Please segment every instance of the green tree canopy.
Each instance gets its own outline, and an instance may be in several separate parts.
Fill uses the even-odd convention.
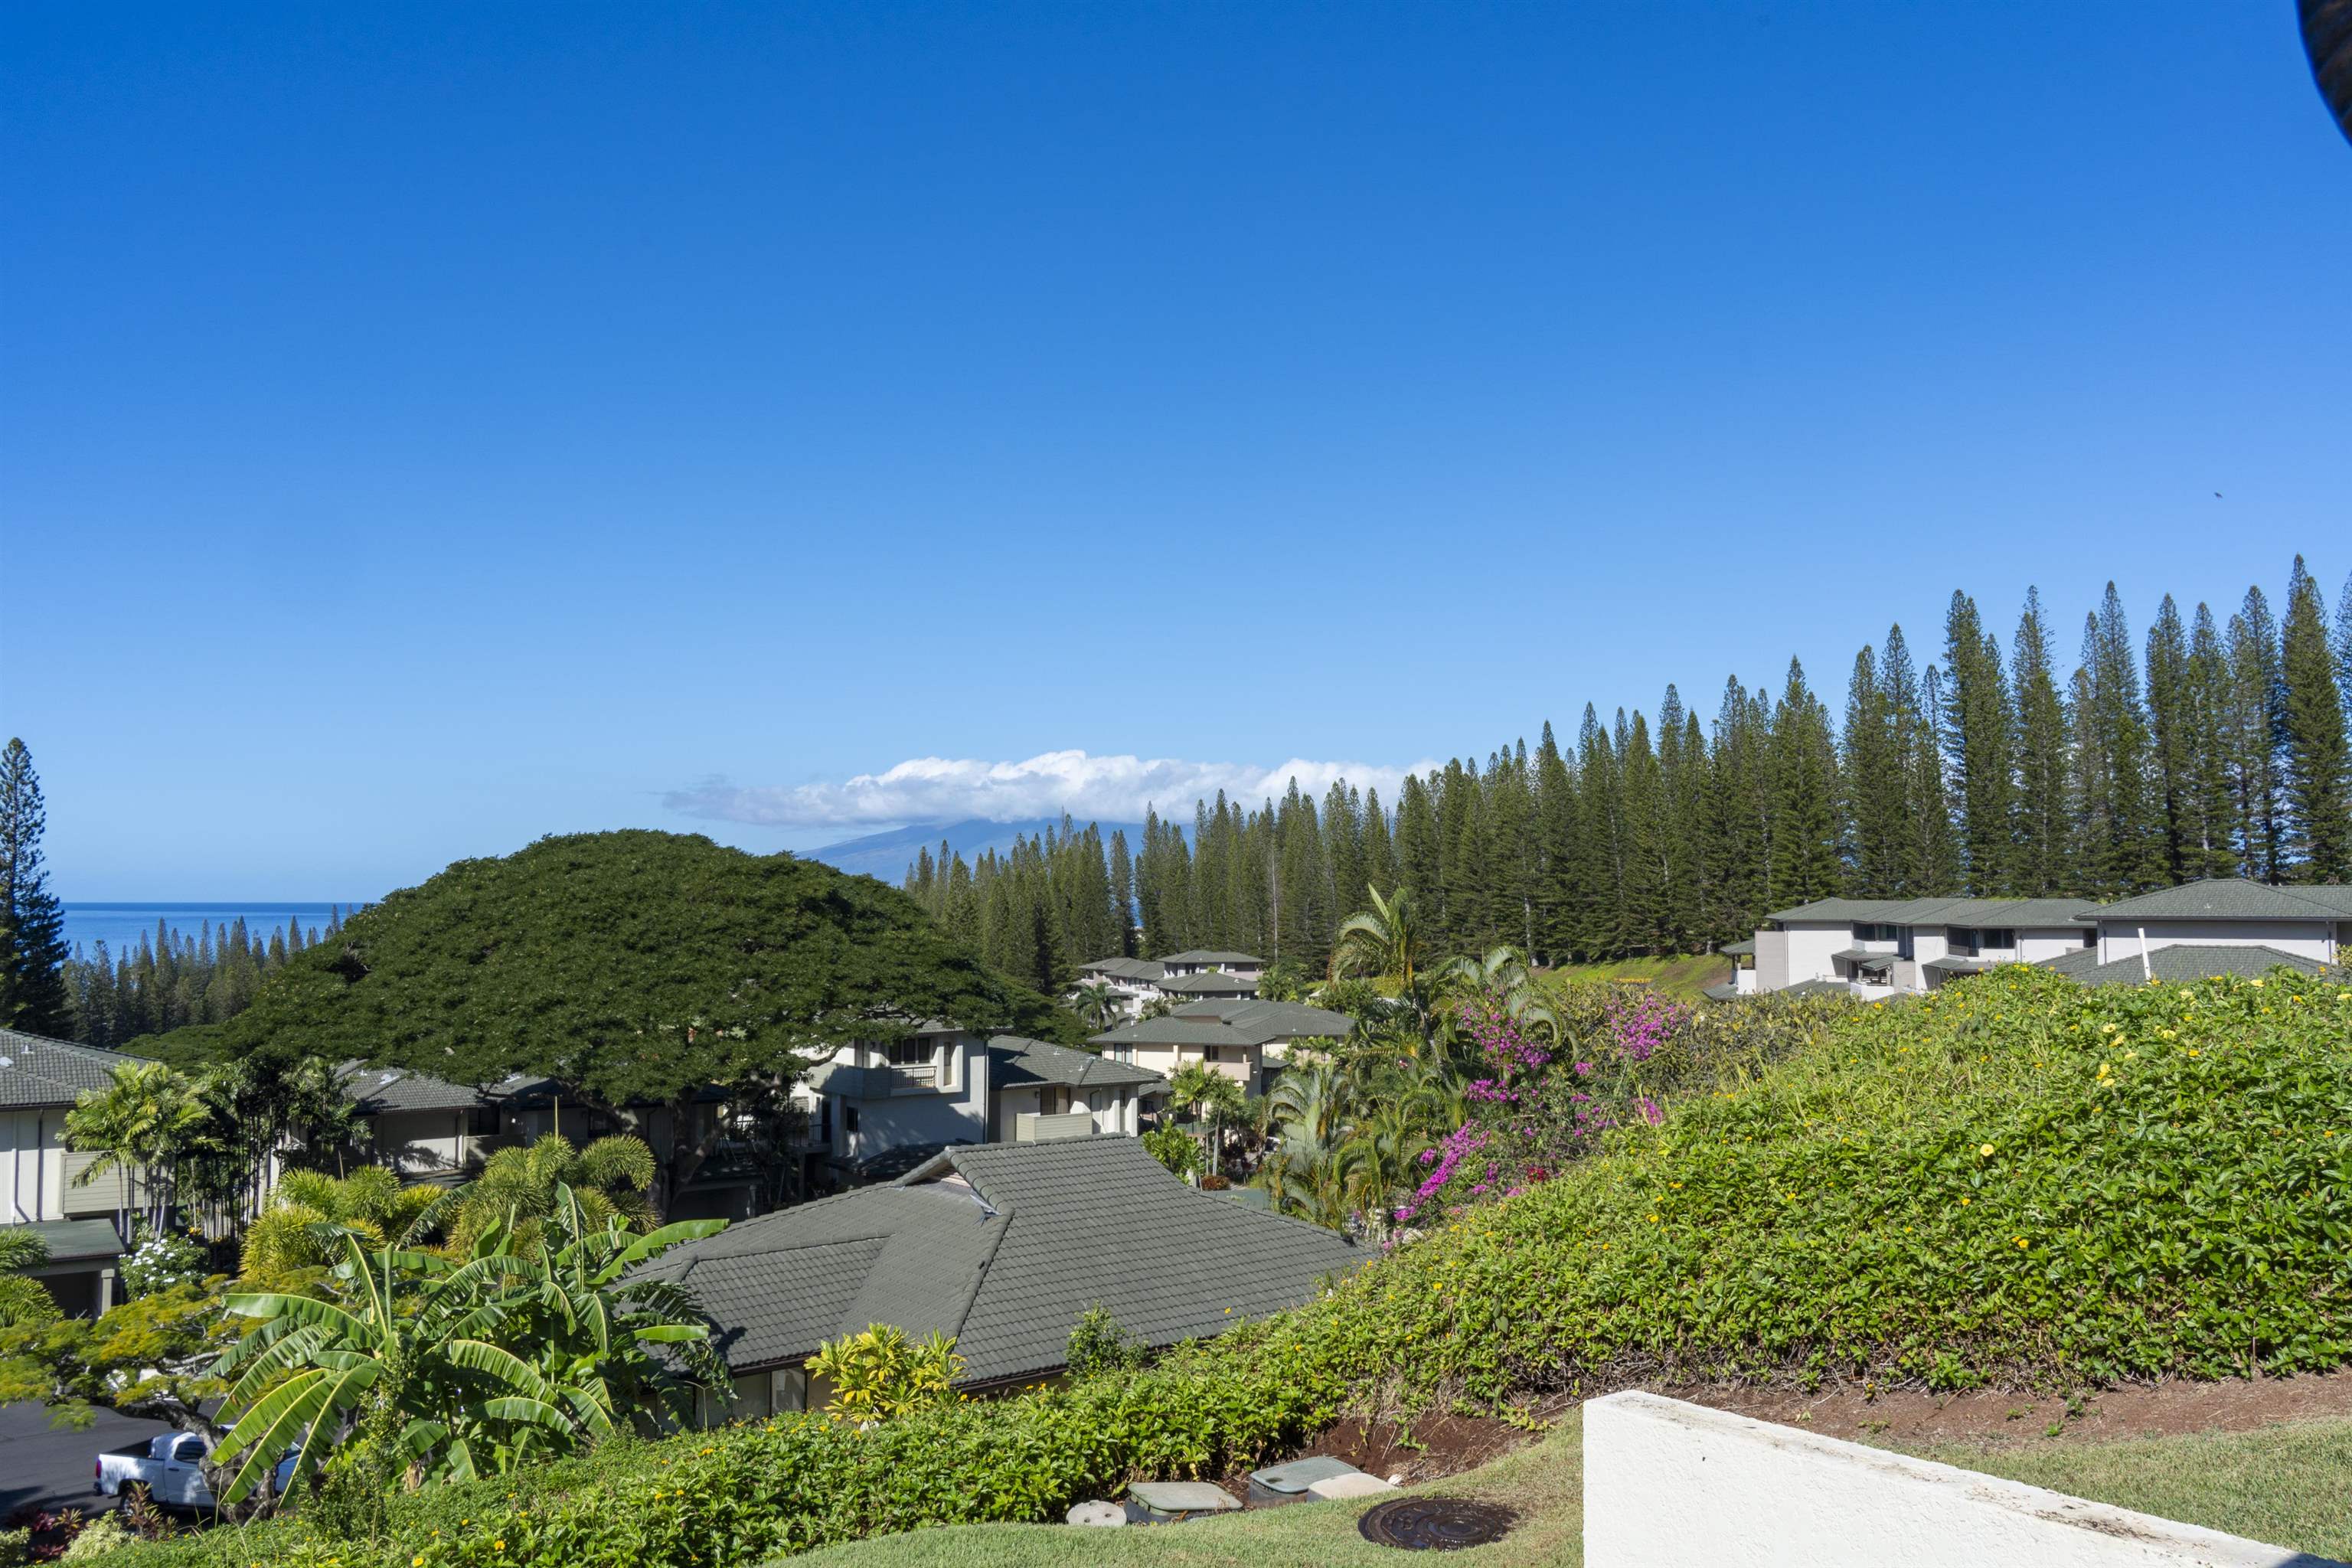
[[[341,931],[289,960],[234,1019],[163,1035],[142,1050],[175,1058],[353,1058],[482,1086],[515,1074],[551,1075],[601,1109],[667,1106],[681,1131],[667,1173],[675,1192],[716,1145],[717,1119],[694,1114],[698,1095],[716,1085],[740,1103],[772,1101],[814,1055],[850,1041],[895,1039],[926,1019],[1075,1042],[1076,1022],[1041,995],[1010,983],[940,929],[907,894],[812,861],[747,854],[698,837],[634,830],[546,838],[506,858],[466,860],[350,918]]]

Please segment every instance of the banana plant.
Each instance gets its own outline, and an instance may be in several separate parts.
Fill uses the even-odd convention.
[[[228,1296],[225,1307],[256,1323],[219,1361],[216,1375],[235,1378],[224,1405],[235,1427],[211,1458],[238,1468],[218,1497],[232,1506],[265,1482],[286,1449],[299,1450],[289,1487],[298,1487],[335,1443],[347,1439],[371,1412],[391,1411],[394,1455],[412,1479],[468,1479],[541,1454],[572,1452],[628,1424],[650,1426],[653,1404],[675,1405],[697,1384],[722,1375],[692,1296],[675,1282],[624,1277],[667,1247],[715,1232],[724,1221],[686,1222],[638,1236],[616,1215],[597,1225],[568,1187],[560,1187],[549,1246],[520,1251],[510,1220],[482,1232],[464,1262],[390,1245],[371,1252],[358,1236],[345,1231],[323,1298],[275,1292]],[[656,1346],[700,1346],[682,1378],[656,1358]]]

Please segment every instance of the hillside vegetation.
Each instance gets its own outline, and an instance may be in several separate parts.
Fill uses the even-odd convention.
[[[1663,1122],[1612,1129],[1602,1152],[1514,1196],[1463,1207],[1308,1307],[1170,1355],[1146,1372],[901,1417],[869,1432],[814,1415],[608,1451],[579,1465],[401,1500],[391,1540],[368,1545],[310,1537],[299,1521],[156,1549],[125,1560],[411,1565],[690,1562],[732,1564],[923,1524],[1045,1519],[1133,1475],[1213,1474],[1304,1440],[1343,1411],[1505,1406],[1559,1389],[1590,1393],[1659,1379],[1815,1380],[1844,1376],[1946,1388],[1990,1383],[2069,1389],[2109,1380],[2313,1369],[2352,1362],[2352,985],[2278,973],[2266,980],[2088,991],[2042,973],[2015,969],[1888,1006],[1788,1014],[1810,1041],[1675,1100]]]

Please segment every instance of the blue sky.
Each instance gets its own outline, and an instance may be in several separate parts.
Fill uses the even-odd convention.
[[[16,5],[0,14],[0,731],[27,739],[49,795],[51,868],[66,898],[362,898],[547,832],[651,824],[803,848],[872,829],[889,810],[1024,809],[1064,777],[1081,805],[1303,762],[1391,771],[1681,688],[1709,712],[1727,673],[1774,683],[1792,653],[1829,689],[1891,620],[1931,649],[1951,589],[1972,591],[2005,637],[2027,583],[2040,583],[2063,645],[2109,576],[2143,628],[2162,592],[2232,603],[2254,581],[2276,595],[2298,549],[2334,594],[2351,564],[2339,282],[2352,247],[2352,158],[2313,90],[2287,5],[1959,5],[89,7]],[[987,766],[1072,751],[1169,765],[1051,763],[1008,775]],[[931,756],[912,784],[844,785]]]

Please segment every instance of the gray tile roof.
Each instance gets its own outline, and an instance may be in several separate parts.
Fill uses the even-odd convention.
[[[143,1062],[145,1058],[0,1028],[0,1107],[36,1108],[76,1105],[80,1093],[108,1088],[114,1069],[124,1065]]]
[[[1906,925],[1953,925],[1981,929],[2073,926],[2092,903],[2087,897],[2020,900],[1965,898],[1954,895],[1903,900],[1827,899],[1764,916],[1771,921],[1856,921]]]
[[[857,1191],[757,1218],[666,1255],[647,1273],[683,1280],[698,1291],[730,1364],[739,1372],[797,1361],[840,1334],[887,1321],[918,1336],[936,1331],[956,1336],[969,1385],[1046,1374],[1061,1367],[1070,1330],[1085,1308],[1098,1301],[1148,1344],[1163,1347],[1307,1301],[1324,1277],[1351,1270],[1366,1255],[1339,1236],[1297,1220],[1258,1212],[1183,1185],[1129,1138],[1097,1137],[1052,1142],[954,1148],[896,1184]]]
[[[389,1112],[467,1110],[490,1103],[482,1092],[471,1087],[456,1084],[408,1069],[369,1067],[354,1060],[339,1066],[345,1094],[363,1115],[373,1116]]]
[[[2281,888],[2242,879],[2212,879],[2156,891],[2098,907],[2094,912],[2103,921],[2173,919],[2214,920],[2327,920],[2352,917],[2352,911],[2339,907],[2334,891],[2320,888]]]
[[[80,1219],[12,1224],[0,1226],[0,1230],[33,1234],[46,1244],[50,1265],[119,1258],[125,1250],[111,1222],[104,1219]]]
[[[1157,982],[1164,976],[1165,965],[1158,961],[1121,957],[1113,957],[1096,961],[1081,966],[1081,973],[1113,979]]]
[[[1297,1003],[1245,999],[1196,1003],[1168,1016],[1122,1026],[1093,1037],[1090,1043],[1098,1046],[1128,1044],[1261,1047],[1276,1041],[1304,1038],[1343,1038],[1353,1029],[1354,1020],[1348,1015]]]
[[[2098,950],[2095,947],[2084,947],[2037,962],[2033,965],[2077,979],[2100,966]]]
[[[1961,957],[1947,956],[1925,962],[1921,966],[1923,972],[1945,974],[1969,974],[1987,972],[1998,965],[1994,962]]]
[[[1161,991],[1172,994],[1255,995],[1257,982],[1223,972],[1212,971],[1166,978],[1158,983]]]
[[[1781,989],[1777,994],[1794,996],[1805,996],[1829,994],[1852,996],[1853,993],[1849,984],[1843,982],[1820,979],[1810,979]]]
[[[2141,984],[2150,981],[2177,984],[2226,975],[2255,977],[2281,966],[2310,974],[2324,973],[2325,964],[2267,945],[2174,943],[2151,950],[2145,973],[2138,954],[2088,968],[2063,972],[2085,985]]]
[[[1899,954],[1892,952],[1881,952],[1854,947],[1840,951],[1832,955],[1833,959],[1848,962],[1859,967],[1883,968],[1891,966],[1898,960]]]
[[[1166,965],[1187,964],[1206,964],[1222,966],[1243,965],[1263,968],[1266,961],[1255,955],[1227,951],[1205,950],[1189,950],[1166,956],[1161,962]]]
[[[1702,994],[1708,999],[1716,1001],[1727,1001],[1735,999],[1739,994],[1736,983],[1727,982],[1719,984],[1704,988]]]
[[[1108,1059],[1101,1056],[1015,1036],[999,1036],[989,1041],[991,1090],[1042,1084],[1061,1085],[1076,1088],[1165,1085],[1162,1075],[1150,1069]]]
[[[1723,944],[1717,950],[1718,953],[1731,956],[1752,955],[1755,952],[1755,943],[1753,938]]]

